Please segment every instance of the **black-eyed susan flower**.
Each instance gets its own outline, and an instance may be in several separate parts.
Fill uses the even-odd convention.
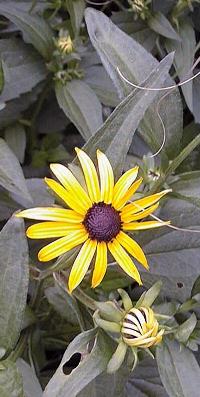
[[[146,349],[148,353],[152,354],[148,349],[161,343],[164,332],[164,325],[160,326],[156,317],[154,310],[150,307],[160,292],[161,284],[159,281],[145,293],[141,297],[137,303],[134,306],[128,294],[124,290],[120,289],[118,291],[122,298],[123,308],[113,302],[103,302],[96,303],[97,309],[94,315],[94,321],[98,326],[111,333],[117,335],[116,341],[118,342],[116,350],[108,363],[107,370],[110,373],[117,371],[123,362],[128,349],[129,347],[132,354],[134,364],[133,369],[137,362],[138,358],[137,354],[139,349]]]
[[[35,208],[22,211],[16,216],[43,221],[29,227],[26,233],[29,238],[35,239],[58,238],[39,251],[38,256],[40,261],[49,261],[82,244],[80,251],[74,262],[69,278],[69,288],[70,292],[79,285],[88,270],[91,262],[96,252],[92,282],[92,287],[96,287],[102,280],[105,274],[107,266],[107,251],[109,251],[120,266],[127,274],[141,284],[140,274],[129,254],[148,270],[147,260],[141,247],[126,233],[163,226],[169,222],[149,221],[142,220],[158,208],[160,198],[166,194],[168,190],[126,204],[142,183],[142,178],[136,179],[138,172],[138,167],[134,167],[123,174],[115,184],[112,167],[108,159],[101,151],[97,150],[98,172],[93,162],[83,150],[76,148],[77,155],[81,164],[86,184],[85,190],[81,185],[70,170],[61,164],[50,164],[51,170],[59,182],[49,178],[45,178],[46,183],[69,208],[52,207],[48,208]]]

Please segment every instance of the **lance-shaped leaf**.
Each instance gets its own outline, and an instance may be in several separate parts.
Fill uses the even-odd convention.
[[[86,6],[85,1],[86,0],[75,0],[77,1],[72,0],[68,0],[66,3],[67,8],[70,15],[70,18],[75,35],[79,32],[83,18],[85,6]]]
[[[11,192],[19,195],[32,202],[32,199],[28,191],[23,173],[20,165],[18,160],[7,144],[3,139],[0,139],[0,185],[4,187],[7,190]]]
[[[52,31],[47,23],[43,18],[38,15],[23,10],[22,8],[18,7],[15,1],[0,2],[0,15],[4,16],[10,20],[22,31],[25,41],[32,44],[45,59],[49,59],[51,55],[53,48],[53,35]]]
[[[95,378],[105,370],[113,352],[111,347],[110,340],[103,332],[92,329],[77,336],[68,347],[57,370],[45,389],[44,393],[44,397],[65,397],[67,396],[74,397]],[[64,372],[63,369],[73,355],[78,353],[80,356],[80,362],[76,368],[71,371],[67,376]],[[96,338],[91,352],[87,351],[89,347],[88,343],[95,338]]]
[[[198,364],[192,352],[188,349],[184,347],[180,348],[179,342],[173,341],[168,340],[158,347],[156,355],[158,366],[159,371],[162,382],[167,392],[170,397],[198,397],[200,388],[200,369]]]
[[[25,44],[22,40],[18,39],[0,39],[0,49],[1,57],[3,61],[4,69],[4,86],[3,91],[0,97],[0,101],[5,102],[13,99],[18,97],[22,94],[28,92],[39,83],[46,78],[47,72],[44,61],[40,55],[29,45]]]
[[[7,360],[1,362],[0,367],[0,396],[3,397],[30,397],[28,396],[24,396],[23,389],[22,378],[20,372],[17,367],[16,364],[7,359]]]
[[[175,51],[174,64],[176,70],[180,80],[181,81],[188,79],[192,74],[192,68],[194,60],[195,50],[196,44],[195,33],[191,23],[184,20],[180,23],[179,30],[179,34],[182,40],[181,42],[176,41],[172,40],[167,40],[166,44],[168,51]],[[187,104],[190,110],[193,112],[193,81],[191,81],[181,87],[183,93]]]
[[[7,143],[18,159],[20,163],[23,163],[25,154],[26,142],[26,133],[24,128],[22,124],[17,123],[8,127],[5,131],[5,139]]]
[[[80,80],[72,80],[74,81],[68,82],[64,86],[61,82],[57,82],[55,87],[57,100],[59,105],[66,115],[73,123],[77,128],[85,140],[89,139],[103,123],[102,114],[102,108],[99,100],[93,90],[84,82]]]
[[[87,26],[91,41],[98,53],[106,70],[117,88],[119,93],[122,97],[128,93],[133,89],[130,85],[124,82],[117,70],[117,67],[125,77],[134,83],[141,84],[158,65],[158,61],[143,47],[139,43],[123,32],[116,26],[104,14],[93,9],[87,8],[85,13]],[[159,111],[166,129],[166,140],[165,149],[169,157],[173,157],[177,153],[182,133],[182,106],[179,91],[176,89],[167,94],[160,91],[158,96],[146,113],[143,121],[140,126],[140,130],[145,139],[153,150],[157,150],[161,145],[163,137],[163,127],[159,119],[157,105],[160,98],[165,95],[159,106]],[[164,86],[173,85],[174,81],[168,76]],[[162,87],[157,80],[156,88]],[[149,87],[146,80],[145,87]]]
[[[22,359],[18,359],[16,364],[18,369],[21,374],[23,382],[23,385],[24,397],[42,397],[42,389],[38,380],[32,368]]]
[[[7,352],[13,349],[18,339],[23,319],[23,315],[25,308],[27,295],[29,274],[28,263],[28,248],[24,230],[24,222],[21,220],[13,217],[9,220],[0,233],[0,271],[1,275],[0,282],[0,347],[5,349]]]
[[[100,129],[93,135],[85,145],[84,148],[91,157],[95,158],[97,149],[102,150],[108,157],[111,162],[116,174],[120,174],[122,170],[124,161],[134,134],[149,105],[152,103],[158,93],[157,91],[150,91],[146,92],[141,90],[133,90],[116,108]],[[168,72],[173,60],[173,54],[169,54],[166,58],[163,59],[158,67],[156,67],[144,84],[152,88],[159,85],[162,86],[166,80]]]

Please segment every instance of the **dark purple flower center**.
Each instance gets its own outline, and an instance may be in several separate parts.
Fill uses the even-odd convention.
[[[111,241],[120,231],[121,227],[121,219],[118,211],[113,208],[111,204],[105,204],[104,202],[95,203],[88,211],[83,222],[83,223],[89,234],[90,239],[95,240],[102,242],[102,241],[107,242]]]

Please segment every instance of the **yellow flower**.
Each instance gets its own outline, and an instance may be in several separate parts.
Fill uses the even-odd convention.
[[[124,342],[128,345],[132,347],[147,348],[151,346],[155,345],[161,342],[164,330],[158,331],[159,324],[155,317],[153,310],[149,307],[142,307],[138,308],[133,308],[128,312],[124,318],[123,323],[121,330],[122,337]]]
[[[114,185],[114,177],[112,168],[108,159],[101,151],[97,150],[97,156],[99,176],[93,162],[84,151],[76,148],[77,155],[83,170],[87,191],[81,186],[69,169],[60,164],[51,164],[50,168],[60,183],[50,178],[45,178],[46,184],[72,209],[66,209],[58,207],[35,208],[22,211],[16,216],[44,221],[29,227],[26,232],[28,237],[33,239],[58,238],[40,250],[38,254],[39,261],[49,261],[65,253],[78,245],[83,244],[73,265],[69,278],[69,291],[72,292],[82,281],[96,252],[92,283],[93,289],[101,282],[106,272],[107,266],[107,249],[111,253],[115,260],[126,273],[140,284],[142,284],[139,272],[128,253],[148,269],[147,260],[140,246],[124,232],[143,230],[162,226],[169,222],[147,221],[140,221],[158,208],[160,198],[166,194],[168,190],[126,204],[138,188],[142,182],[142,177],[135,182],[138,172],[138,167],[134,167],[123,174]]]

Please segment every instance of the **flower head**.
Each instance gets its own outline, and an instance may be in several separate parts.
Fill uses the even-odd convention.
[[[79,285],[88,270],[91,262],[96,253],[92,282],[92,287],[96,287],[102,280],[106,272],[107,264],[107,251],[109,250],[116,261],[127,274],[141,284],[140,275],[129,254],[148,270],[147,260],[139,244],[126,234],[127,230],[133,232],[162,226],[169,222],[149,221],[141,221],[156,210],[159,204],[159,199],[166,194],[168,190],[163,191],[127,204],[142,182],[142,178],[136,179],[138,172],[138,167],[134,167],[123,174],[115,184],[112,167],[108,159],[101,151],[97,150],[97,156],[99,176],[93,162],[83,150],[76,148],[77,155],[81,164],[86,184],[85,190],[69,169],[61,164],[51,164],[50,168],[60,183],[50,178],[44,178],[47,184],[65,204],[69,208],[53,207],[35,208],[22,211],[16,216],[43,221],[29,227],[26,233],[28,237],[33,239],[58,238],[39,250],[38,257],[40,261],[49,261],[63,254],[77,246],[82,245],[79,253],[74,262],[69,278],[69,288],[70,292]]]
[[[164,325],[160,326],[157,320],[155,312],[151,307],[152,304],[159,294],[162,283],[158,282],[149,289],[149,290],[142,294],[138,301],[134,304],[125,290],[119,289],[118,291],[122,299],[123,307],[115,302],[96,302],[97,311],[94,314],[94,321],[98,326],[111,333],[117,335],[116,340],[118,344],[116,350],[113,354],[107,366],[107,371],[111,373],[117,371],[123,362],[128,349],[132,352],[133,365],[133,369],[137,363],[139,349],[146,349],[146,351],[152,355],[149,348],[161,343],[164,332]]]

